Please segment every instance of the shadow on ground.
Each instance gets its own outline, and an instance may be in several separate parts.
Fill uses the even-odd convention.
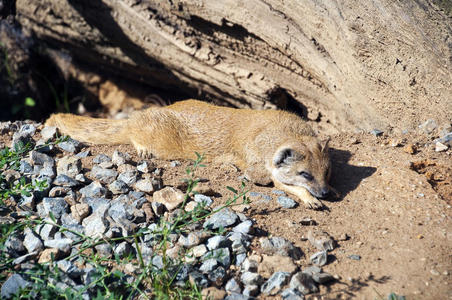
[[[352,155],[349,151],[332,148],[330,148],[330,155],[332,163],[332,173],[330,183],[331,186],[337,190],[339,194],[335,201],[339,201],[343,199],[346,195],[357,188],[363,179],[371,176],[376,171],[376,167],[366,166],[359,166],[351,165],[348,163]]]

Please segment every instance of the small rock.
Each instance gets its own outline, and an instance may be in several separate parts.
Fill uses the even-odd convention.
[[[247,234],[251,233],[252,229],[253,222],[251,220],[248,220],[244,221],[239,224],[232,229],[233,232],[239,232],[237,233]]]
[[[287,283],[290,276],[290,273],[286,272],[276,272],[262,285],[261,290],[261,292],[267,295],[276,295],[286,283]]]
[[[36,227],[36,231],[40,236],[42,240],[47,240],[53,238],[54,235],[57,229],[57,227],[53,225],[49,224],[42,224],[44,225],[39,225]]]
[[[242,283],[247,286],[248,285],[260,285],[262,282],[262,278],[258,273],[248,272],[244,272],[241,276],[240,278]]]
[[[320,284],[324,284],[331,281],[335,280],[334,276],[330,274],[326,273],[316,273],[312,275],[313,280],[318,283]]]
[[[113,182],[116,178],[118,174],[117,171],[110,169],[105,169],[97,165],[94,165],[91,171],[91,176],[100,181],[103,183],[108,184]]]
[[[231,261],[230,251],[229,248],[219,248],[208,252],[203,256],[201,260],[204,261],[208,259],[213,258],[217,260],[220,264],[227,268],[230,265]]]
[[[163,215],[165,211],[165,207],[162,203],[153,201],[155,202],[151,202],[151,205],[152,209],[157,216],[159,216]]]
[[[76,153],[76,157],[81,158],[85,158],[91,155],[91,154],[90,150],[86,150],[86,151],[81,152],[77,154]]]
[[[114,194],[123,194],[128,192],[129,190],[129,189],[126,183],[124,183],[121,179],[120,181],[119,179],[114,181],[108,186],[110,191]]]
[[[287,256],[274,255],[270,256],[266,255],[262,255],[262,262],[258,266],[258,273],[262,275],[265,278],[269,278],[273,273],[278,272],[287,272],[292,274],[296,271],[298,267],[296,266],[291,258]]]
[[[427,134],[429,134],[433,132],[437,127],[437,125],[435,121],[431,119],[428,119],[426,122],[418,126],[422,130]]]
[[[334,249],[334,241],[331,236],[327,233],[319,230],[310,230],[308,233],[308,239],[313,246],[320,250],[328,250],[330,251]]]
[[[79,191],[83,196],[84,197],[89,197],[94,198],[105,197],[107,193],[107,189],[103,187],[103,186],[100,182],[94,181],[92,183],[79,190]]]
[[[317,266],[309,266],[311,267],[304,268],[302,272],[310,275],[313,276],[316,274],[320,274],[322,271],[322,269]]]
[[[57,163],[57,174],[61,175],[66,175],[72,178],[76,178],[74,177],[81,172],[82,163],[81,165],[81,159],[75,156],[65,156],[67,157],[62,157]]]
[[[153,193],[153,200],[158,202],[164,204],[167,210],[170,211],[174,210],[176,208],[183,202],[185,197],[184,193],[177,189],[172,187],[167,187]]]
[[[130,156],[128,153],[124,153],[117,150],[115,150],[112,156],[112,161],[115,165],[119,166],[124,164],[130,160]]]
[[[257,296],[259,293],[259,286],[257,285],[247,285],[244,287],[243,294],[245,296]]]
[[[208,239],[207,243],[207,247],[209,250],[213,250],[218,248],[221,247],[227,247],[232,243],[224,236],[218,235]]]
[[[4,299],[8,299],[18,293],[20,290],[25,288],[31,285],[31,283],[23,279],[21,275],[17,274],[14,274],[8,278],[2,285],[1,290],[1,298]]]
[[[241,271],[244,272],[251,272],[256,273],[258,270],[258,264],[255,260],[247,258],[246,258],[241,265]]]
[[[234,225],[238,219],[238,218],[237,214],[233,212],[230,208],[225,208],[214,214],[205,222],[204,221],[203,227],[209,229],[216,229],[223,228]]]
[[[159,188],[156,188],[155,185],[155,181],[154,183],[152,179],[141,179],[135,183],[135,188],[143,192],[149,193],[153,192]]]
[[[203,289],[201,293],[203,299],[220,300],[225,299],[226,293],[225,291],[215,287],[209,287],[204,289]]]
[[[302,272],[297,272],[291,279],[290,284],[290,288],[297,289],[303,294],[306,295],[306,294],[318,292],[318,288],[310,275]]]
[[[62,238],[60,239],[48,240],[44,241],[44,245],[49,248],[56,248],[60,250],[64,253],[69,253],[71,246],[73,242],[71,239],[66,238]]]
[[[440,142],[436,142],[435,145],[435,151],[438,152],[446,151],[449,147],[449,146],[444,144]]]
[[[197,286],[204,287],[204,288],[208,286],[209,283],[206,277],[201,273],[197,271],[194,271],[189,274],[189,280],[192,284],[196,284]]]
[[[211,198],[202,194],[195,194],[194,199],[195,202],[203,204],[204,206],[208,206],[212,205],[213,201]]]
[[[294,200],[288,197],[283,196],[279,196],[277,199],[277,201],[283,208],[292,209],[290,208],[295,208],[298,204],[298,203],[294,201]]]
[[[233,293],[241,293],[241,288],[237,281],[236,282],[235,278],[232,278],[226,283],[225,288],[226,292]]]
[[[381,136],[383,133],[384,132],[378,129],[374,129],[370,131],[371,134],[377,137],[377,136]]]
[[[60,249],[54,248],[49,248],[51,249],[46,249],[42,251],[40,257],[38,261],[39,264],[46,263],[52,261],[52,256],[53,256],[55,261],[60,259],[63,258],[64,254]]]
[[[93,162],[97,164],[104,162],[111,162],[111,158],[108,156],[104,154],[101,154],[97,155],[97,156],[93,158]]]
[[[359,255],[352,254],[354,255],[349,255],[348,258],[354,260],[360,260],[361,258],[361,256]]]
[[[25,231],[25,234],[23,244],[28,251],[28,253],[31,253],[36,251],[39,252],[44,248],[42,242],[36,234],[29,228],[25,228],[24,233]]]
[[[269,238],[260,238],[259,241],[261,245],[262,249],[265,254],[272,255],[276,254],[284,256],[289,256],[296,260],[300,259],[302,255],[301,250],[293,246],[293,244],[285,239],[280,237],[273,237]]]
[[[102,236],[102,235],[107,229],[108,224],[104,217],[96,213],[84,219],[83,220],[82,224],[84,227],[84,232],[86,235],[94,238]]]
[[[131,252],[132,248],[126,241],[124,241],[115,246],[113,251],[114,251],[115,254],[122,258],[126,256]],[[154,258],[157,257],[156,255]],[[155,265],[154,262],[153,264]]]
[[[409,154],[415,154],[417,151],[417,149],[415,145],[413,144],[408,144],[403,147],[403,151]]]
[[[33,168],[29,162],[25,160],[21,160],[20,163],[19,168],[19,172],[22,174],[30,174],[33,170]]]
[[[197,245],[201,242],[201,239],[199,234],[195,232],[192,232],[187,235],[188,236],[180,235],[178,242],[178,244],[186,248],[190,248]]]
[[[207,253],[207,247],[203,244],[201,244],[196,246],[191,249],[191,252],[194,257],[201,257],[205,254]]]
[[[19,237],[14,235],[10,235],[5,242],[4,245],[5,248],[7,253],[14,257],[18,257],[26,253],[25,249],[23,242]]]
[[[84,203],[79,203],[72,206],[71,207],[71,213],[73,218],[79,223],[86,217],[90,214],[89,213],[90,208],[88,204]]]
[[[208,273],[208,279],[216,286],[220,287],[222,286],[226,276],[226,271],[224,267],[220,266]]]
[[[47,197],[42,200],[45,217],[49,217],[51,212],[55,218],[59,219],[62,215],[63,213],[67,212],[68,206],[67,202],[62,198],[49,198]]]
[[[39,253],[40,252],[36,251],[34,252],[33,252],[26,254],[14,259],[12,263],[14,264],[12,265],[19,265],[24,263],[32,259],[35,259]]]
[[[13,138],[12,143],[13,147],[21,141],[24,146],[28,143],[32,142],[32,137],[35,133],[36,129],[36,127],[30,124],[25,124],[20,127],[19,131],[18,131],[13,134]]]
[[[113,248],[112,247],[110,244],[106,244],[106,243],[104,244],[96,245],[95,247],[97,254],[101,256],[102,257],[106,258],[110,258],[112,255]]]
[[[319,266],[324,266],[327,262],[327,256],[328,258],[327,251],[325,250],[318,252],[312,255],[310,258],[311,263],[312,263]]]
[[[67,138],[69,139],[65,141],[58,144],[56,146],[62,150],[69,152],[74,153],[78,152],[82,146],[82,144],[78,141],[71,139],[73,138]]]
[[[49,165],[54,166],[55,164],[55,162],[53,158],[48,155],[41,153],[37,151],[31,151],[30,154],[30,160],[33,165],[38,165],[42,166],[46,163]]]
[[[43,139],[48,140],[52,139],[56,136],[57,130],[55,126],[45,126],[40,132]]]
[[[301,292],[294,288],[287,288],[289,289],[285,289],[281,294],[282,299],[285,300],[302,300],[304,299],[304,295]]]
[[[181,163],[179,161],[175,160],[173,161],[171,161],[170,166],[172,167],[176,167],[181,165]]]
[[[78,185],[79,183],[74,179],[66,175],[60,174],[62,175],[59,175],[54,179],[53,184],[55,185],[67,187],[74,187]]]

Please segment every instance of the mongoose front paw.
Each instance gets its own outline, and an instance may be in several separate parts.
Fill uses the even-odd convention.
[[[316,198],[311,196],[311,197],[306,198],[302,199],[305,205],[305,207],[310,208],[308,209],[313,209],[317,210],[322,208],[323,206],[322,202]]]

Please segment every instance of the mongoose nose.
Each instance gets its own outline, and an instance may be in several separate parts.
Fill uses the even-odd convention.
[[[328,187],[325,187],[321,189],[320,193],[322,198],[326,198],[329,195],[330,191]]]

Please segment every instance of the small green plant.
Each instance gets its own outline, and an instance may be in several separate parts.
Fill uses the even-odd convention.
[[[139,297],[143,299],[202,299],[200,288],[193,282],[186,280],[182,285],[178,276],[191,254],[185,250],[180,251],[176,258],[169,257],[168,250],[170,244],[170,235],[189,232],[189,226],[203,220],[225,208],[249,202],[243,182],[239,191],[228,187],[234,194],[224,205],[212,211],[208,209],[204,203],[199,203],[193,210],[188,212],[184,210],[186,203],[199,181],[195,176],[196,169],[205,166],[201,163],[204,156],[197,154],[197,158],[187,170],[187,188],[184,200],[181,206],[181,213],[169,218],[161,217],[157,225],[153,228],[141,228],[132,235],[112,238],[99,237],[93,238],[59,224],[51,213],[50,219],[28,218],[16,224],[0,225],[1,236],[0,241],[0,281],[6,279],[9,273],[16,272],[11,258],[6,254],[5,243],[9,236],[21,235],[26,227],[38,232],[42,225],[49,224],[56,227],[61,233],[70,232],[76,237],[72,245],[79,250],[63,260],[76,261],[82,265],[88,265],[92,267],[89,282],[77,289],[64,283],[64,275],[59,269],[53,257],[50,262],[37,265],[20,273],[30,284],[16,295],[16,299],[47,298],[70,299],[82,299],[86,293],[95,294],[94,299],[135,299]],[[92,250],[98,245],[107,244],[113,247],[124,241],[135,244],[136,256],[132,253],[123,257],[101,257]],[[19,150],[12,153],[6,151],[4,157],[5,165],[15,165],[17,160],[26,150]],[[144,237],[152,237],[152,257],[142,255]],[[161,259],[161,266],[157,267],[152,262],[158,255]],[[132,266],[133,274],[128,273],[123,270],[126,264]],[[241,203],[237,203],[239,199],[243,199]]]
[[[0,150],[0,171],[2,172],[0,175],[0,205],[4,205],[4,201],[12,196],[31,196],[31,192],[35,190],[41,191],[47,187],[47,182],[44,180],[39,180],[31,181],[29,177],[23,175],[12,182],[8,182],[5,177],[5,171],[10,170],[18,171],[20,166],[20,162],[33,148],[30,143],[25,144],[20,141],[14,145],[13,148],[6,147]],[[51,145],[55,145],[64,141],[67,140],[67,137],[58,137],[55,141],[46,143],[35,148],[35,150]]]

